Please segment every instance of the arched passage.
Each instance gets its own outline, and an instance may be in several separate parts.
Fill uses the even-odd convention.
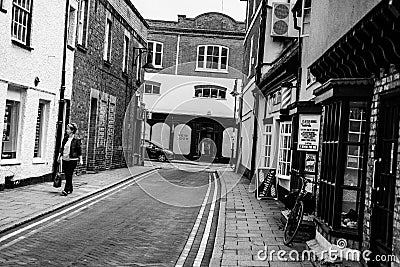
[[[169,148],[170,136],[170,126],[165,123],[160,123],[157,123],[152,126],[152,132],[151,141],[153,141],[162,145],[163,147],[168,148]]]

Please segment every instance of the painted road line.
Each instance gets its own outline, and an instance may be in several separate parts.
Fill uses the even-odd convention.
[[[204,213],[205,207],[206,207],[210,192],[211,188],[211,176],[209,173],[209,179],[208,188],[201,207],[198,214],[197,218],[191,232],[183,250],[175,266],[176,267],[182,267],[184,264],[188,256],[191,249],[198,230]]]
[[[76,214],[105,199],[121,191],[122,191],[131,186],[137,182],[145,178],[146,177],[141,177],[138,179],[133,180],[135,181],[129,181],[130,183],[125,186],[106,195],[88,204],[61,217],[51,222],[33,230],[25,235],[21,236],[16,239],[9,242],[1,246],[0,245],[0,250],[15,244],[16,243],[23,240],[24,239],[31,236],[36,233],[39,232],[44,229],[56,224],[61,221]]]
[[[201,242],[200,247],[196,256],[195,260],[193,264],[194,267],[198,267],[201,266],[201,263],[204,256],[211,229],[213,218],[215,208],[215,204],[217,200],[217,197],[218,185],[215,173],[213,173],[214,179],[214,191],[213,198],[208,216],[207,222],[206,225]]]
[[[134,178],[133,181],[131,180],[124,182],[97,195],[89,197],[89,198],[83,201],[68,208],[34,223],[20,229],[4,236],[0,238],[0,243],[12,237],[22,233],[30,229],[46,222],[59,216],[63,214],[79,207],[86,204],[87,203],[103,196],[110,193],[110,191],[116,190],[130,183],[134,183],[138,181],[140,179],[157,172],[157,170],[154,170],[149,172],[145,174],[140,175]]]

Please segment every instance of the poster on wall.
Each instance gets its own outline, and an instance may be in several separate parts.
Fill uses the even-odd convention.
[[[299,119],[298,142],[298,151],[318,151],[319,140],[320,124],[320,115],[299,114]]]
[[[316,154],[314,154],[306,153],[305,160],[305,172],[308,172],[315,173],[316,169]]]

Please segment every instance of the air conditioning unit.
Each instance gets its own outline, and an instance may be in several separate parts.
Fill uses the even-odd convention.
[[[289,3],[277,2],[272,2],[272,15],[271,32],[271,36],[278,37],[298,37],[298,31],[294,29],[294,23],[293,14],[291,10],[293,5]]]

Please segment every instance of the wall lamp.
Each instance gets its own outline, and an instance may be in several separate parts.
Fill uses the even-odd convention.
[[[137,65],[137,62],[140,56],[142,56],[145,52],[146,54],[148,53],[148,49],[144,47],[142,48],[138,48],[134,47],[133,53],[135,54],[135,51],[138,50],[139,52],[135,59],[135,65]],[[145,70],[150,70],[155,69],[154,65],[150,62],[149,63],[146,57],[146,62],[143,66],[139,66]]]

